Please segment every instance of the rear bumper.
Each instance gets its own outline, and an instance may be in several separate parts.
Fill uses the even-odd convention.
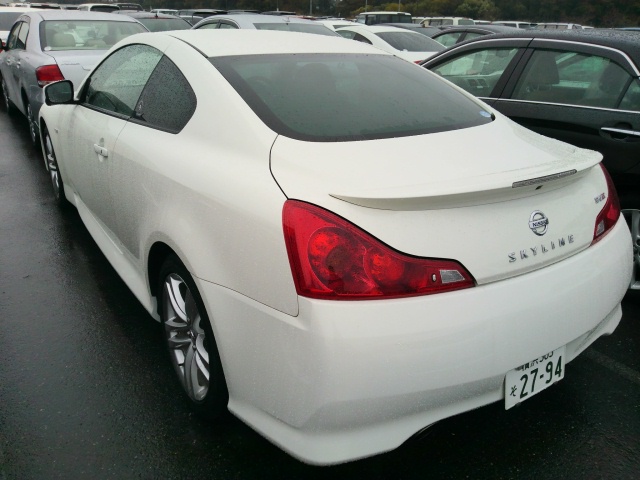
[[[348,302],[299,299],[299,317],[291,317],[216,285],[197,280],[213,324],[230,393],[229,410],[301,461],[317,464],[332,464],[369,456],[396,448],[419,430],[439,420],[503,399],[506,372],[565,344],[568,363],[600,336],[614,331],[621,317],[620,302],[628,286],[632,266],[630,236],[624,221],[619,221],[612,231],[597,244],[565,260],[532,273],[463,291],[398,300]]]

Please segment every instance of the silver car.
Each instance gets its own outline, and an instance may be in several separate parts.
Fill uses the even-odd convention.
[[[95,12],[59,10],[41,10],[26,13],[19,17],[11,29],[5,46],[0,53],[0,81],[5,107],[8,113],[18,110],[28,118],[32,142],[37,143],[39,135],[37,120],[39,111],[44,101],[43,88],[46,84],[65,79],[71,80],[74,85],[79,85],[87,74],[99,61],[113,44],[129,35],[147,31],[145,27],[131,17]]]
[[[286,16],[280,16],[260,14],[225,14],[206,17],[193,26],[193,29],[250,29],[269,30],[292,31],[317,34],[331,36],[337,35],[334,31],[322,24],[316,21]]]

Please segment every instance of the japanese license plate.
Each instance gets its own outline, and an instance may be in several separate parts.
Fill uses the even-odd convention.
[[[505,381],[505,409],[509,409],[519,403],[529,398],[550,386],[564,377],[565,363],[565,346],[533,360],[507,373]]]

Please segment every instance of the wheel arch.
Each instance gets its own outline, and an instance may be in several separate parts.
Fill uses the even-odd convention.
[[[149,283],[150,292],[153,297],[157,297],[158,289],[158,280],[162,266],[166,259],[172,254],[180,258],[180,256],[170,246],[163,242],[157,240],[151,247],[147,259],[147,272]]]

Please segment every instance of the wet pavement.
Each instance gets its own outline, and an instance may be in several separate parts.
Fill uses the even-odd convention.
[[[615,334],[598,340],[587,352],[567,366],[563,381],[509,412],[499,403],[436,424],[426,436],[389,453],[345,465],[321,468],[304,465],[285,454],[231,415],[214,425],[191,414],[175,379],[161,340],[160,326],[147,315],[92,241],[74,208],[62,211],[55,206],[40,152],[30,145],[26,122],[20,117],[11,120],[0,107],[0,479],[110,479],[349,478],[524,479],[595,478],[635,479],[640,476],[640,304],[625,298],[623,319]]]

